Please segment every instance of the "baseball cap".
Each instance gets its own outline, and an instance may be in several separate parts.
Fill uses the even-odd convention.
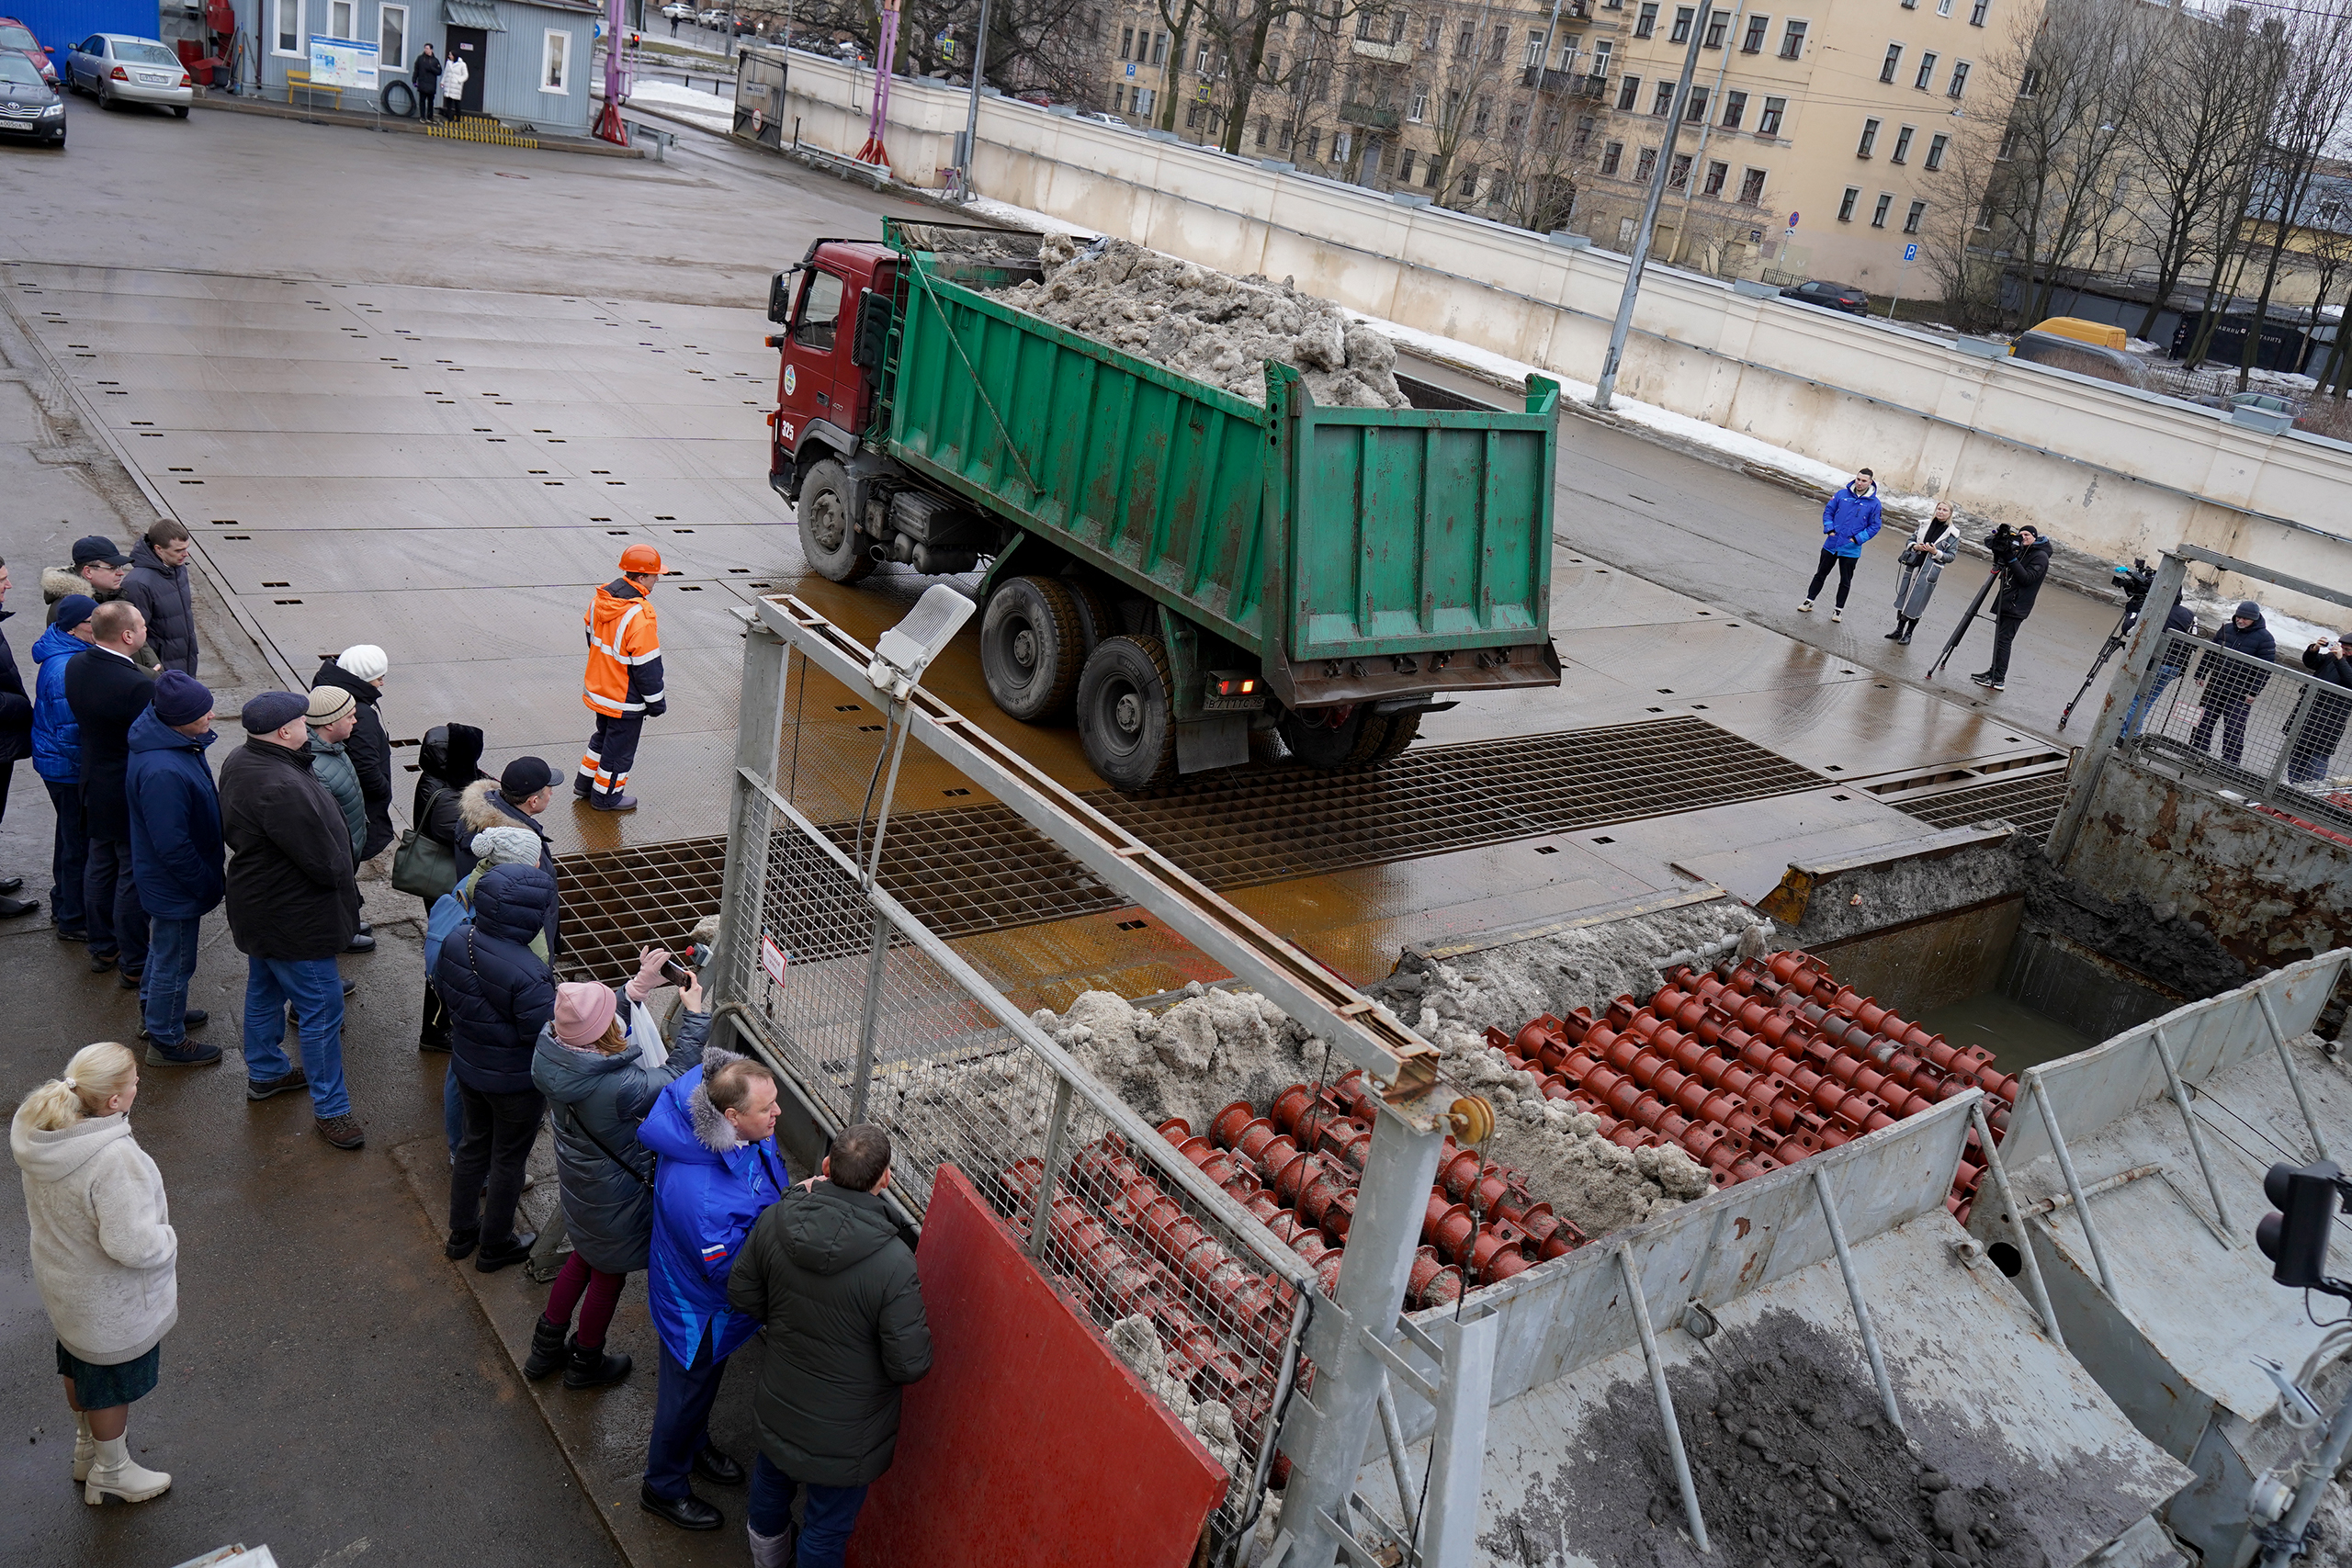
[[[118,568],[130,565],[130,558],[120,551],[112,540],[103,536],[87,536],[77,540],[73,547],[73,562],[75,569],[95,563]]]

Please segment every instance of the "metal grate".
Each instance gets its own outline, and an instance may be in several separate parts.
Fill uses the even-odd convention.
[[[698,920],[718,911],[727,840],[723,836],[563,855],[555,860],[565,945],[563,966],[607,983],[619,983],[636,972],[639,948],[651,943],[673,948]]]
[[[2005,819],[2019,829],[2037,837],[2046,837],[2054,825],[2065,797],[2068,773],[2062,769],[2011,780],[1999,780],[1900,804],[1901,810],[1939,829],[1956,829],[1996,818]]]
[[[1415,750],[1372,773],[1329,773],[1296,766],[1228,772],[1139,799],[1101,789],[1086,800],[1216,889],[1246,887],[1819,787],[1823,777],[1700,719],[1676,718]],[[930,929],[946,939],[1116,908],[1125,902],[1001,804],[893,816],[886,842],[882,882]],[[712,838],[644,850],[568,856],[559,862],[560,878],[575,864],[672,855],[703,867],[690,899],[671,880],[640,879],[650,904],[576,919],[566,883],[567,930],[583,927],[573,955],[615,981],[634,967],[636,946],[655,930],[674,938],[678,909],[715,909],[725,840]],[[857,839],[856,822],[825,824],[823,834],[846,852]],[[807,940],[822,949],[832,943],[814,931]],[[603,886],[620,889],[619,876],[605,872]]]

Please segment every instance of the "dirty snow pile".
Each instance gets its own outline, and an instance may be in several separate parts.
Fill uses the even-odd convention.
[[[1410,404],[1395,381],[1396,346],[1385,335],[1362,323],[1351,324],[1334,303],[1299,292],[1290,279],[1238,278],[1114,238],[1089,245],[1071,236],[1051,235],[1039,249],[1046,278],[1021,284],[1007,296],[1016,308],[1256,403],[1265,400],[1263,363],[1273,360],[1297,367],[1317,404],[1357,408],[1405,408]]]
[[[1177,1418],[1199,1438],[1233,1481],[1247,1480],[1248,1472],[1230,1406],[1217,1400],[1194,1400],[1183,1381],[1168,1371],[1164,1346],[1149,1315],[1138,1314],[1113,1322],[1107,1336],[1115,1352]]]

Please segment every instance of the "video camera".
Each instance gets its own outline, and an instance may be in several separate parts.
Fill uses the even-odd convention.
[[[2154,583],[2155,570],[2148,566],[2143,558],[2135,558],[2131,568],[2116,567],[2112,569],[2113,586],[2125,595],[2127,611],[2136,615],[2143,607]]]
[[[2007,523],[2001,523],[1986,541],[1988,550],[1996,568],[2007,568],[2015,562],[2020,550],[2018,534]]]
[[[2335,1213],[2341,1208],[2352,1208],[2352,1185],[2333,1161],[2322,1160],[2306,1167],[2273,1164],[2264,1180],[2265,1194],[2278,1208],[2256,1224],[2257,1247],[2274,1262],[2274,1281],[2290,1288],[2314,1289],[2352,1300],[2352,1283],[2329,1278],[2325,1270]]]

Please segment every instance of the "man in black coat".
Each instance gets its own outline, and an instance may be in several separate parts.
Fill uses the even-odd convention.
[[[187,529],[175,519],[159,519],[132,548],[130,571],[121,586],[120,598],[139,607],[148,628],[148,645],[160,669],[176,670],[194,677],[198,671],[198,649],[193,616],[192,573],[187,562],[193,547]]]
[[[2335,750],[2341,744],[2348,721],[2352,721],[2352,697],[2320,690],[2312,694],[2301,731],[2290,761],[2288,776],[2291,782],[2306,785],[2324,784]],[[2352,688],[2352,647],[2341,634],[2333,638],[2324,637],[2307,646],[2301,660],[2323,681],[2339,688]]]
[[[2204,751],[2218,718],[2223,730],[2222,759],[2233,767],[2242,761],[2244,739],[2253,700],[2268,685],[2277,643],[2255,601],[2244,601],[2237,607],[2231,620],[2217,628],[2211,640],[2219,648],[2245,656],[2239,660],[2207,653],[2198,660],[2194,678],[2205,683],[2200,716],[2189,740],[2193,750]]]
[[[856,1123],[836,1134],[818,1180],[792,1190],[760,1215],[728,1276],[729,1303],[765,1330],[754,1413],[761,1445],[752,1472],[748,1510],[752,1562],[783,1563],[795,1486],[808,1488],[797,1560],[803,1568],[839,1564],[870,1484],[888,1470],[894,1456],[902,1387],[919,1381],[932,1369],[932,1348],[914,1256],[881,1195],[888,1185],[889,1139],[881,1127]]]
[[[2052,546],[2030,524],[2010,535],[2005,527],[1997,531],[1990,543],[2002,582],[1995,603],[1996,626],[1993,660],[1988,670],[1971,677],[1981,687],[1996,692],[2004,690],[2013,642],[2018,631],[2033,608],[2050,565]]]
[[[290,1089],[309,1088],[320,1134],[335,1149],[355,1150],[364,1145],[364,1132],[350,1108],[341,1063],[344,987],[334,961],[359,927],[359,902],[347,826],[334,795],[311,770],[306,696],[274,691],[249,700],[242,713],[247,742],[225,760],[219,779],[223,836],[227,850],[226,902],[232,939],[249,963],[243,1028],[249,1100],[262,1100]],[[298,1021],[302,1064],[291,1064],[282,1047],[289,1002]]]
[[[16,761],[30,754],[33,704],[27,692],[5,634],[0,636],[0,818],[4,818]],[[22,900],[11,897],[21,886],[21,877],[0,878],[0,919],[35,912],[40,907],[37,900]],[[0,600],[5,600],[9,583],[6,562],[0,562]],[[0,610],[0,622],[8,618],[15,613]]]
[[[134,659],[145,642],[145,620],[135,606],[119,598],[100,605],[91,617],[93,646],[70,657],[64,677],[65,695],[80,730],[82,808],[87,846],[84,886],[90,968],[96,974],[119,965],[119,983],[136,990],[147,958],[148,919],[134,886],[125,785],[130,725],[153,704],[153,682]]]
[[[417,118],[429,124],[433,119],[439,94],[439,79],[444,66],[428,42],[412,64],[412,82],[417,99]]]
[[[344,745],[360,785],[367,827],[358,857],[364,861],[380,852],[395,837],[389,812],[392,795],[392,763],[388,735],[378,707],[390,663],[380,647],[357,644],[322,663],[311,687],[332,687],[349,692],[357,703],[356,725]]]

